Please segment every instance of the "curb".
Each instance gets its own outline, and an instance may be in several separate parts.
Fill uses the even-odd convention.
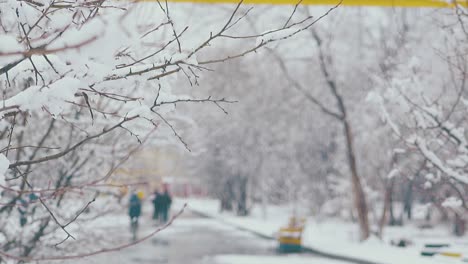
[[[215,219],[215,220],[227,225],[233,227],[238,230],[247,232],[252,234],[258,237],[268,240],[274,240],[276,239],[271,236],[269,236],[253,230],[246,228],[227,222],[224,220],[204,213],[190,208],[187,208],[187,211],[188,210],[195,214],[205,218]]]
[[[381,264],[383,263],[374,262],[362,259],[355,258],[337,254],[330,253],[315,249],[314,247],[303,246],[302,248],[304,252],[312,253],[313,254],[322,257],[336,260],[349,262],[359,264]],[[224,224],[228,225],[237,229],[243,231],[250,233],[258,237],[269,240],[276,240],[274,237],[263,234],[254,230],[250,229],[230,223],[220,218],[195,210],[191,208],[186,208],[191,212],[202,217],[207,218],[214,219]]]

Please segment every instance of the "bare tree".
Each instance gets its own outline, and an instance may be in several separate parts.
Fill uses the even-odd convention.
[[[197,85],[201,74],[209,71],[211,65],[246,56],[271,43],[289,38],[314,25],[320,18],[307,17],[286,27],[272,28],[263,33],[236,32],[235,28],[248,16],[251,9],[244,9],[241,2],[233,8],[222,23],[212,25],[207,32],[191,32],[188,26],[180,27],[173,19],[175,10],[160,2],[130,4],[118,1],[81,1],[74,3],[63,1],[9,1],[0,3],[0,86],[3,92],[3,102],[0,109],[1,121],[0,127],[2,147],[0,157],[1,177],[0,185],[3,190],[1,196],[2,245],[0,251],[2,261],[9,259],[20,262],[72,259],[121,249],[135,244],[127,244],[98,250],[85,247],[71,255],[75,245],[74,223],[82,219],[84,214],[92,208],[91,218],[97,218],[108,212],[95,206],[101,192],[112,192],[119,187],[109,183],[115,171],[141,147],[152,144],[155,131],[164,126],[187,150],[192,150],[171,121],[177,117],[176,104],[210,103],[224,111],[224,107],[235,101],[207,96],[197,98],[178,96],[171,90],[171,76],[185,77],[191,85]],[[240,51],[232,51],[216,56],[210,56],[209,46],[240,40],[245,44]],[[148,8],[158,10],[158,15],[150,20],[143,19],[141,11]],[[142,241],[158,233],[158,229],[138,241]],[[17,218],[21,221],[6,221],[10,217]],[[20,228],[26,232],[14,232]]]

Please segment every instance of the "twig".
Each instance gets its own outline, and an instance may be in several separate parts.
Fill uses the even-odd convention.
[[[105,248],[92,252],[80,254],[63,256],[34,258],[17,256],[0,250],[0,255],[4,257],[9,259],[13,259],[18,261],[35,262],[44,261],[61,260],[65,260],[78,259],[92,256],[104,253],[120,251],[120,250],[131,247],[149,239],[167,228],[183,213],[187,206],[185,203],[181,210],[170,219],[167,224],[163,226],[158,228],[152,232],[145,236],[131,243],[126,244],[110,248]]]

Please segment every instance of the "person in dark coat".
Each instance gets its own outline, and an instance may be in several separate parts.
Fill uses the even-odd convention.
[[[129,214],[131,221],[138,221],[138,219],[141,214],[141,200],[140,200],[135,192],[133,192],[130,197],[129,206]]]
[[[154,195],[152,201],[154,209],[153,214],[153,220],[159,220],[159,219],[161,212],[161,195],[159,191],[157,189],[154,193]]]
[[[160,195],[160,200],[161,218],[161,222],[163,223],[167,223],[169,214],[169,212],[172,201],[171,195],[169,193],[168,187],[169,186],[165,185],[163,194]]]

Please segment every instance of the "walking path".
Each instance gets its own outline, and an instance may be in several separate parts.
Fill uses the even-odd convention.
[[[417,246],[405,248],[400,248],[394,247],[373,237],[364,243],[352,242],[356,235],[345,229],[338,223],[327,223],[323,224],[313,223],[309,223],[305,230],[303,242],[304,246],[312,252],[318,253],[318,255],[351,261],[355,263],[400,264],[446,264],[461,263],[461,260],[443,257],[424,257],[420,256],[421,247]],[[183,206],[184,202],[188,204],[188,209],[203,215],[233,226],[243,230],[247,230],[260,236],[265,237],[274,238],[278,229],[286,223],[288,219],[288,215],[283,212],[282,214],[274,213],[268,218],[264,219],[257,215],[249,217],[240,217],[227,213],[219,213],[219,202],[214,200],[188,199],[190,200],[176,200],[174,205],[177,207]]]
[[[310,254],[285,256],[276,254],[274,241],[263,239],[248,232],[241,231],[231,226],[223,224],[216,220],[202,217],[189,211],[185,211],[180,217],[176,219],[170,227],[146,241],[129,248],[116,252],[107,253],[74,261],[68,261],[63,263],[78,264],[179,264],[258,264],[264,263],[279,264],[347,264],[347,262],[336,261],[317,257]],[[108,226],[101,227],[108,229],[108,233],[116,235],[115,244],[131,239],[127,224],[124,220],[128,218],[125,214],[115,216],[116,221],[110,222]],[[150,213],[143,215],[138,236],[146,235],[156,228],[150,220]]]

